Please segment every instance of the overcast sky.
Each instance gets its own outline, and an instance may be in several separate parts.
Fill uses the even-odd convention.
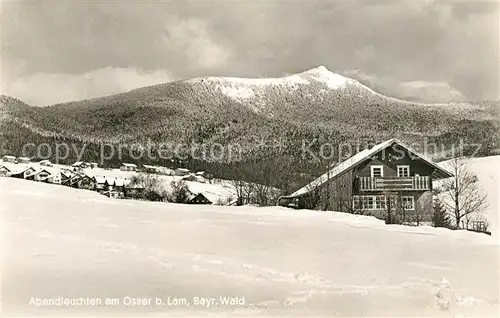
[[[228,1],[211,4],[207,1],[164,2],[160,1],[107,1],[100,3],[88,1],[25,1],[16,3],[4,0],[1,12],[3,38],[2,47],[2,92],[33,104],[47,104],[100,96],[173,80],[201,76],[278,77],[323,65],[332,71],[352,77],[387,95],[406,99],[428,101],[494,99],[499,98],[499,11],[497,2],[452,1],[379,1],[375,2],[319,1],[258,1],[242,0],[232,3]]]

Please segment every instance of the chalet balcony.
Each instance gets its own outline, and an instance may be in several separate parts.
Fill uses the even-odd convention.
[[[392,178],[370,177],[360,177],[359,190],[362,191],[425,191],[431,189],[430,178],[429,176],[415,176],[413,177],[398,177]]]

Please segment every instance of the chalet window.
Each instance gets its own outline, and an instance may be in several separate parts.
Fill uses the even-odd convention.
[[[379,165],[373,165],[375,166],[371,166],[371,176],[372,178],[377,177],[383,177],[383,166]]]
[[[386,205],[386,197],[384,196],[376,196],[375,199],[375,209],[379,210],[381,209],[385,209]]]
[[[409,177],[410,175],[410,167],[407,165],[398,165],[397,168],[397,176],[400,177]]]
[[[369,210],[374,208],[374,197],[372,196],[363,196],[362,199],[362,208],[365,210]]]
[[[402,197],[401,198],[401,207],[404,209],[409,210],[413,210],[414,208],[414,197],[412,196],[404,196]]]

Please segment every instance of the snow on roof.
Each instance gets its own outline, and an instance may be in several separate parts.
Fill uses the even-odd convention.
[[[76,162],[71,165],[74,166],[79,166],[83,164],[85,162],[79,161]]]
[[[133,167],[137,167],[137,165],[132,163],[122,163],[122,166]]]
[[[151,165],[143,165],[144,168],[153,169],[159,168],[158,167]]]
[[[177,168],[176,170],[180,171],[184,171],[189,172],[189,169],[183,168]]]
[[[10,155],[5,155],[1,158],[10,159],[14,159],[17,157]]]
[[[453,174],[424,156],[411,149],[396,139],[391,139],[373,146],[372,148],[366,149],[358,153],[334,167],[310,183],[291,194],[287,197],[296,197],[308,193],[315,188],[325,183],[329,179],[331,179],[340,174],[346,171],[372,156],[396,143],[397,144],[418,157],[430,165],[435,167],[441,177],[451,177]]]

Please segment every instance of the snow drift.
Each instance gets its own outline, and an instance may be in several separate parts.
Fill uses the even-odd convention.
[[[94,192],[1,177],[3,245],[3,312],[5,316],[21,315],[40,316],[108,315],[161,316],[204,316],[208,315],[255,316],[291,315],[296,316],[449,316],[458,315],[493,316],[498,313],[499,249],[491,237],[478,233],[421,227],[387,226],[382,221],[369,217],[327,212],[298,211],[275,207],[266,208],[246,207],[200,206],[109,199]],[[29,305],[30,299],[54,299],[60,297],[73,298],[118,299],[116,305],[59,306]],[[151,304],[129,304],[126,297],[153,299]],[[217,301],[210,307],[195,301],[196,297],[212,297]],[[166,305],[169,298],[186,299],[186,304]],[[221,302],[227,297],[239,300],[232,303]],[[154,304],[157,297],[166,302],[162,305]]]

